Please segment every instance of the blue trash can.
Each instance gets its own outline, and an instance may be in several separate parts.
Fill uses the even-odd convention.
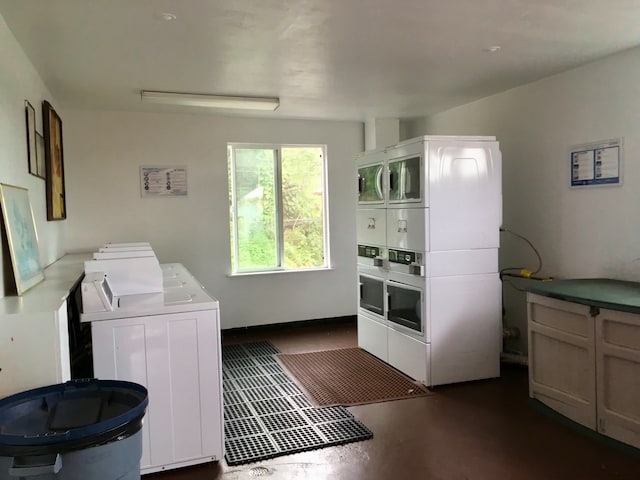
[[[136,383],[111,380],[83,379],[35,389],[13,395],[0,400],[0,480],[32,479],[37,480],[140,480],[140,461],[142,454],[142,422],[148,403],[148,394],[146,388]]]

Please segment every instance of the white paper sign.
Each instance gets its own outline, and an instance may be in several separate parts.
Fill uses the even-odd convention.
[[[187,196],[187,172],[185,167],[141,167],[140,176],[142,197],[179,196]]]

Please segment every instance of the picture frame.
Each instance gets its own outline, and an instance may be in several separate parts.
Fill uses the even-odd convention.
[[[30,174],[38,176],[37,165],[37,160],[36,117],[35,109],[28,100],[25,100],[26,133],[27,145],[27,150],[28,170]]]
[[[17,292],[19,296],[45,279],[44,274],[40,261],[38,241],[33,213],[29,199],[28,190],[24,188],[0,183],[0,201],[13,269]]]
[[[38,177],[42,179],[46,179],[45,148],[44,137],[36,131],[36,151],[37,167]]]
[[[47,220],[50,221],[62,220],[66,219],[66,207],[64,173],[63,133],[62,126],[62,120],[49,102],[43,101],[43,120],[46,182]]]

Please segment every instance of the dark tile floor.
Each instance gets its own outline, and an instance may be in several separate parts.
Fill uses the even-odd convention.
[[[198,466],[145,476],[145,480],[240,480],[263,476],[282,480],[295,479],[395,480],[410,479],[449,480],[551,480],[555,479],[598,480],[640,480],[640,454],[621,450],[583,434],[534,408],[528,398],[527,372],[524,367],[503,366],[501,378],[439,387],[428,397],[351,407],[350,411],[375,433],[372,440],[287,456],[236,467],[229,467],[223,462]],[[357,345],[355,326],[349,324],[330,325],[296,328],[284,327],[275,331],[231,332],[223,337],[226,344],[248,341],[269,340],[283,352],[297,352],[350,347]]]

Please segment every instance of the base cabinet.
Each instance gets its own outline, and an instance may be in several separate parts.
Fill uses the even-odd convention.
[[[556,411],[577,422],[610,437],[640,448],[640,315],[617,311],[597,308],[529,293],[527,297],[529,344],[529,383],[530,395]]]
[[[143,427],[143,453],[141,461],[141,474],[221,459],[223,454],[220,341],[218,310],[201,311],[145,316],[92,322],[93,354],[95,377],[131,381],[144,385],[149,391],[149,404]]]

